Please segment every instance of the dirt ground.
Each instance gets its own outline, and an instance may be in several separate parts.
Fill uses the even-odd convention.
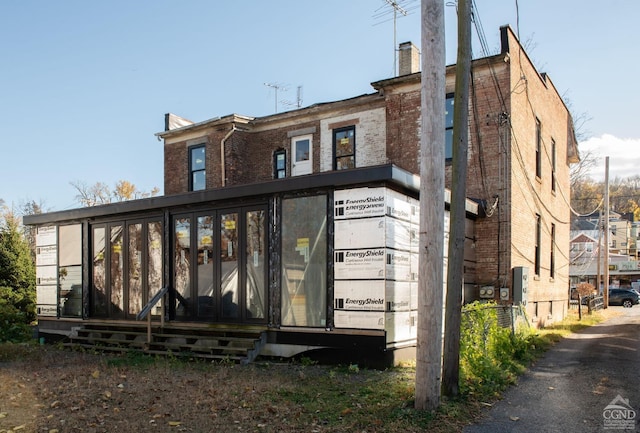
[[[32,346],[13,360],[0,362],[0,433],[15,432],[40,432],[45,433],[80,432],[290,432],[385,431],[375,425],[365,429],[343,421],[327,420],[332,415],[322,413],[322,390],[315,384],[313,376],[332,379],[341,386],[350,381],[371,381],[370,373],[336,377],[328,367],[314,365],[266,363],[244,366],[229,363],[217,364],[149,358],[141,355],[118,356],[75,352],[51,346]],[[349,387],[336,386],[344,401],[345,408],[338,418],[361,411],[374,415],[375,411]],[[309,410],[308,401],[316,399],[318,406],[319,410]]]

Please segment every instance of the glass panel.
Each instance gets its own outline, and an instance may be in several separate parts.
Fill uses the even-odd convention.
[[[95,227],[93,230],[92,255],[93,291],[92,314],[98,316],[106,315],[108,302],[107,298],[105,276],[105,227]]]
[[[295,161],[297,162],[304,161],[309,161],[310,145],[310,139],[304,139],[302,140],[297,140],[296,143]]]
[[[59,227],[59,266],[82,265],[82,225],[77,224],[75,225],[63,225]]]
[[[220,216],[220,263],[221,269],[220,292],[222,303],[222,316],[226,318],[239,318],[239,285],[238,278],[237,231],[238,213],[227,213]]]
[[[445,130],[445,157],[446,159],[450,159],[452,158],[453,136],[453,129],[449,129]]]
[[[124,311],[123,282],[123,259],[122,255],[123,251],[123,227],[120,225],[111,226],[110,237],[110,275],[111,279],[110,283],[111,293],[111,317],[121,316]]]
[[[174,266],[174,282],[176,293],[176,318],[184,318],[191,315],[190,300],[190,286],[191,284],[190,277],[191,257],[190,252],[190,238],[191,222],[189,217],[184,217],[175,219],[175,234],[174,243],[175,247]]]
[[[128,230],[128,314],[135,315],[139,313],[142,308],[142,256],[143,252],[142,247],[142,224],[138,223],[129,225]]]
[[[213,217],[209,216],[201,216],[197,218],[198,264],[197,270],[198,298],[198,315],[212,317],[214,312],[213,264],[214,266],[213,241]]]
[[[59,283],[58,289],[59,311],[62,316],[73,317],[82,317],[82,225],[77,224],[75,225],[67,225],[59,227],[59,267],[58,271]],[[101,239],[104,241],[104,234]]]
[[[195,172],[192,173],[193,178],[192,179],[192,190],[195,191],[204,190],[206,186],[206,172],[203,170]]]
[[[326,271],[327,267],[326,256],[327,247],[326,238],[326,195],[287,199],[283,200],[282,223],[282,324],[286,326],[309,326],[320,327],[326,325]]]
[[[148,292],[144,300],[145,303],[162,288],[162,266],[163,262],[162,245],[162,226],[161,222],[157,221],[148,223],[148,258],[148,274],[147,278]],[[154,309],[154,313],[161,314],[161,306],[159,302]]]
[[[265,211],[258,210],[246,212],[246,234],[247,238],[246,243],[246,304],[247,318],[265,318],[266,294],[265,268],[266,264],[265,233]]]
[[[336,155],[337,157],[349,155],[353,155],[355,142],[354,137],[355,133],[354,129],[351,128],[343,131],[336,131],[335,135]]]
[[[454,98],[455,97],[451,96],[446,98],[445,105],[445,129],[449,129],[453,128],[454,104]]]
[[[344,157],[336,158],[336,169],[339,170],[346,169],[355,168],[355,164],[354,157],[352,156],[348,156]]]
[[[279,170],[284,170],[285,168],[286,160],[286,156],[284,152],[281,152],[276,154],[276,169]]]
[[[205,146],[200,146],[202,147],[198,147],[190,149],[191,153],[191,171],[205,170]]]
[[[82,317],[82,266],[59,267],[59,293],[60,311],[62,316]]]

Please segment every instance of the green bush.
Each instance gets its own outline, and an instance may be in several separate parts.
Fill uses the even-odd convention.
[[[14,306],[5,302],[0,302],[0,342],[24,342],[30,340],[32,337],[32,328],[27,322],[27,318],[25,313]]]
[[[467,306],[463,310],[461,324],[460,359],[460,389],[463,394],[479,396],[490,396],[495,395],[515,381],[517,375],[521,373],[533,356],[531,348],[534,344],[534,336],[526,329],[513,332],[511,328],[501,327],[498,322],[498,308],[495,303],[482,303],[476,302]]]

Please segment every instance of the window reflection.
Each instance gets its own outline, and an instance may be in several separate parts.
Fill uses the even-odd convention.
[[[135,316],[142,308],[142,253],[142,224],[138,223],[129,225],[128,230],[128,313]]]
[[[148,223],[148,251],[147,249],[148,256],[147,273],[148,271],[147,282],[148,292],[145,299],[145,303],[162,288],[162,262],[163,258],[162,251],[162,224],[158,221]],[[161,310],[161,306],[159,305],[154,309],[159,315]]]
[[[228,213],[220,215],[220,255],[221,283],[220,290],[222,306],[222,316],[226,318],[239,318],[239,294],[237,244],[237,231],[238,213]]]
[[[247,211],[246,216],[246,301],[247,318],[265,318],[266,293],[265,280],[266,271],[265,266],[266,261],[265,238],[265,216],[266,212],[262,210]]]
[[[177,317],[187,318],[191,313],[190,308],[190,269],[191,265],[190,246],[190,233],[191,221],[189,217],[176,218],[175,222],[174,241],[175,248],[174,277],[176,295],[175,308]]]
[[[197,219],[197,235],[198,249],[197,266],[198,316],[203,317],[211,317],[214,313],[214,306],[213,269],[214,261],[213,246],[213,231],[214,225],[212,216],[199,216]]]
[[[82,317],[82,302],[83,298],[82,283],[82,226],[78,224],[59,226],[59,252],[58,261],[59,267],[58,271],[59,285],[58,289],[59,311],[62,316],[69,317]]]
[[[123,251],[123,228],[121,225],[111,226],[110,237],[110,277],[111,299],[111,317],[122,316],[124,309],[123,276],[123,259],[122,255]]]
[[[315,327],[326,326],[326,270],[327,266],[326,257],[327,246],[326,239],[326,220],[327,216],[326,196],[321,195],[309,197],[283,199],[282,211],[282,324],[286,326],[306,326]]]
[[[93,292],[92,313],[96,316],[103,316],[107,314],[107,308],[108,302],[106,290],[105,241],[105,227],[93,227],[93,256],[92,260],[93,278]]]

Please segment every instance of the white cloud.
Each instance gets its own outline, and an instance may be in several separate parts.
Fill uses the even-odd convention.
[[[597,181],[603,181],[605,176],[605,160],[608,155],[609,159],[609,179],[612,180],[618,178],[624,179],[632,176],[640,175],[640,138],[619,138],[609,134],[604,134],[599,137],[593,137],[578,144],[581,156],[590,151],[596,159],[598,163],[589,171],[589,176]]]

